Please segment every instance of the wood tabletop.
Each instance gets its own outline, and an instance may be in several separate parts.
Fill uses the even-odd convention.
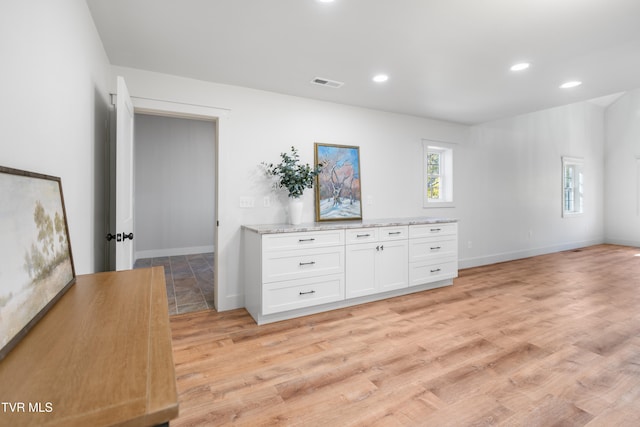
[[[77,276],[77,281],[14,349],[0,363],[0,425],[25,426],[57,425],[72,426],[149,426],[164,423],[178,415],[178,404],[163,267]]]

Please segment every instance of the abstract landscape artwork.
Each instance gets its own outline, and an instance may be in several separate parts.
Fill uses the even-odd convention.
[[[315,164],[323,164],[322,171],[317,177],[316,194],[316,217],[318,221],[355,220],[362,219],[360,166],[359,153],[359,147],[355,146],[338,145],[315,143]]]
[[[0,167],[0,236],[0,341],[0,361],[17,344],[47,311],[75,281],[75,275],[63,198],[61,182],[59,178],[4,167]]]

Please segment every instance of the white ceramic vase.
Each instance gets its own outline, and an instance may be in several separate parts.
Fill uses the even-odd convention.
[[[301,223],[303,207],[303,201],[299,198],[289,198],[289,220],[291,225],[297,225]]]

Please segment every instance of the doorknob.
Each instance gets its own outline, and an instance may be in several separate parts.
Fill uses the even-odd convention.
[[[107,242],[115,239],[118,242],[120,242],[128,239],[133,240],[133,234],[132,232],[128,234],[124,233],[119,233],[116,235],[109,233],[107,233],[106,238]]]

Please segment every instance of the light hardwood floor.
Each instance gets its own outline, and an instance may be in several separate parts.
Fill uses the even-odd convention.
[[[576,251],[569,251],[461,271],[453,286],[354,307],[258,327],[244,309],[218,313],[209,311],[171,317],[174,353],[181,413],[171,426],[247,425],[356,426],[464,426],[468,425],[551,426],[640,426],[640,248],[600,245]]]

